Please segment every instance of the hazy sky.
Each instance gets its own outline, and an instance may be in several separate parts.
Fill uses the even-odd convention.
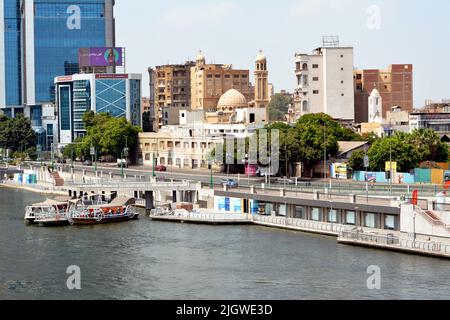
[[[354,45],[355,57],[354,66],[360,68],[384,68],[393,63],[413,63],[415,70],[414,77],[415,107],[422,107],[425,99],[439,100],[450,97],[450,1],[444,0],[293,0],[116,0],[116,14],[117,45],[127,47],[127,71],[145,74],[144,95],[149,95],[147,67],[169,63],[182,63],[188,59],[194,59],[200,49],[204,52],[208,62],[231,63],[237,68],[254,70],[254,59],[260,48],[267,54],[271,80],[277,92],[283,89],[291,91],[295,88],[294,52],[309,53],[321,44],[323,35],[340,35],[341,45]]]

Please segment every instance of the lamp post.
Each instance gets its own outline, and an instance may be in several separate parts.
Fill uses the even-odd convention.
[[[153,162],[152,173],[152,177],[155,178],[156,176],[155,168],[156,166],[157,154],[154,153],[153,156]]]
[[[324,174],[324,186],[325,184],[324,190],[326,190],[326,185],[327,167],[327,154],[326,137],[326,126],[323,127],[324,131]]]

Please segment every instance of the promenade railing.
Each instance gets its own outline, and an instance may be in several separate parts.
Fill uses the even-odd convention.
[[[368,234],[355,232],[344,231],[339,234],[339,239],[349,240],[364,243],[378,245],[384,245],[388,246],[397,247],[400,249],[406,249],[424,252],[425,253],[430,253],[446,255],[450,256],[450,245],[446,245],[440,242],[428,242],[420,241],[409,239],[402,239],[396,236]]]

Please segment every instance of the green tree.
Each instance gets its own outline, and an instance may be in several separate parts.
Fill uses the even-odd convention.
[[[97,156],[108,155],[116,157],[120,157],[123,150],[127,146],[132,152],[137,145],[138,137],[138,133],[141,132],[141,128],[134,126],[124,118],[114,118],[108,114],[103,113],[97,114],[88,111],[83,118],[87,132],[86,136],[76,142],[76,151],[77,157],[84,158],[90,158],[90,147],[96,147]]]
[[[364,151],[365,150],[358,150],[354,152],[353,152],[349,160],[349,166],[355,171],[361,171],[365,169],[364,166],[364,158],[366,154]]]
[[[442,142],[440,138],[434,130],[426,128],[428,129],[421,129],[415,130],[409,135],[405,137],[406,142],[414,145],[419,153],[420,158],[420,162],[430,161],[439,162],[447,162],[449,156],[448,145]]]
[[[30,119],[21,114],[14,118],[8,118],[4,116],[0,117],[0,146],[4,147],[4,148],[13,150],[13,152],[19,151],[23,152],[35,146],[36,136],[35,132],[32,128]]]
[[[273,96],[269,105],[269,115],[270,121],[284,121],[289,109],[289,105],[293,103],[292,99],[280,93],[278,93]]]
[[[300,161],[310,165],[320,160],[329,155],[334,156],[338,153],[339,148],[338,143],[345,133],[342,126],[327,115],[322,113],[323,114],[314,114],[306,115],[299,119],[293,131],[288,136],[288,141],[294,145],[293,161]]]
[[[405,142],[401,135],[395,134],[394,136],[378,140],[372,146],[368,153],[371,164],[370,169],[374,171],[384,171],[386,162],[389,162],[391,158],[391,150],[392,152],[392,161],[397,163],[397,170],[400,172],[407,172],[417,167],[420,162],[420,155],[415,146],[409,143]]]

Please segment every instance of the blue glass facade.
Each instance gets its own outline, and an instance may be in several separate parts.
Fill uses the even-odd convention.
[[[38,127],[42,126],[42,107],[40,106],[32,106],[30,109],[30,115],[31,123],[33,127]]]
[[[112,116],[117,118],[122,117],[126,117],[127,106],[126,103],[126,79],[104,79],[96,81],[96,109],[97,113],[108,113]]]
[[[71,97],[71,88],[68,84],[64,86],[60,86],[59,89],[59,98],[60,126],[61,130],[71,130],[71,102],[72,104]]]
[[[141,124],[141,96],[142,98],[141,91],[141,80],[130,80],[130,101],[131,117],[131,121],[133,125],[140,126]]]
[[[4,40],[5,70],[5,90],[6,88],[5,97],[7,106],[18,106],[22,104],[22,97],[21,74],[22,70],[21,63],[21,23],[20,0],[2,0],[4,5]]]
[[[54,101],[54,80],[55,76],[71,75],[79,72],[78,59],[78,49],[84,47],[102,47],[107,45],[106,38],[105,0],[35,0],[34,34],[35,54],[35,78],[36,102],[40,103]]]

